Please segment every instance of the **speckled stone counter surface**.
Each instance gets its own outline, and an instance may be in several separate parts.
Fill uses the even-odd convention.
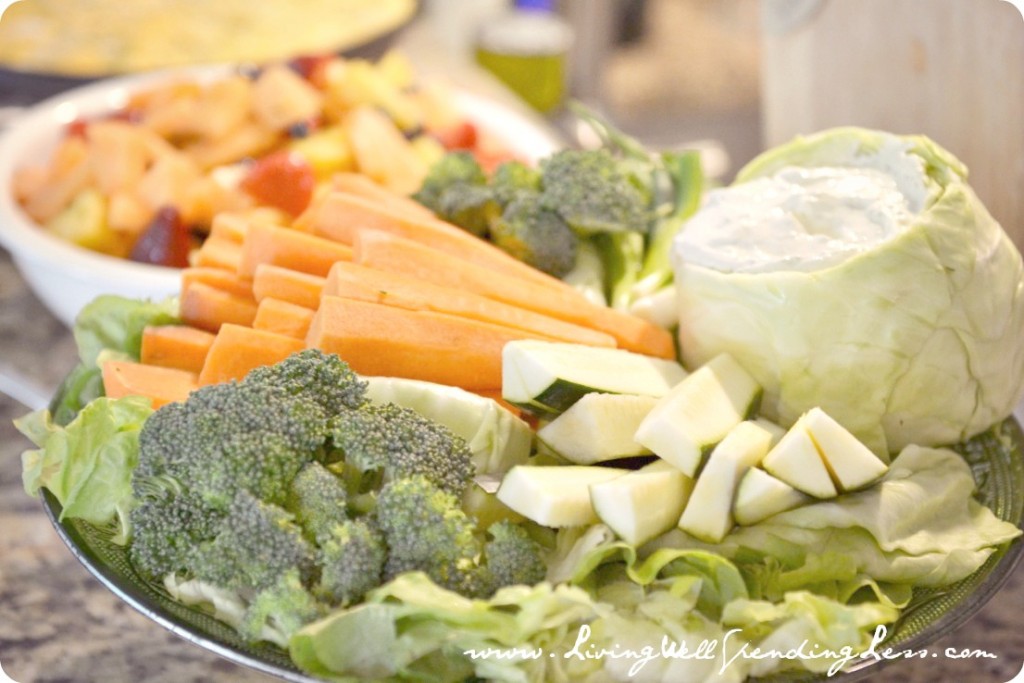
[[[10,421],[26,411],[22,406],[0,396],[0,663],[8,676],[19,683],[49,682],[158,683],[230,683],[270,681],[267,676],[234,665],[182,640],[130,609],[99,583],[75,559],[58,538],[44,514],[40,502],[25,495],[21,487],[19,453],[29,444],[15,430]],[[940,681],[979,683],[1002,683],[1013,678],[1024,662],[1024,574],[1018,570],[1001,592],[967,626],[931,647],[932,658],[897,662],[869,679],[884,683],[920,683]],[[42,384],[53,388],[76,361],[71,334],[45,310],[19,277],[5,253],[0,250],[0,361]],[[987,650],[994,658],[956,660],[945,656],[946,648]]]

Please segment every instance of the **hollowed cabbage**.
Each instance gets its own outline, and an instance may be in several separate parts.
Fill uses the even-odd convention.
[[[757,157],[740,172],[734,185],[714,192],[672,245],[678,295],[680,341],[685,364],[692,368],[723,352],[731,354],[764,388],[762,412],[783,424],[792,424],[804,411],[819,405],[878,453],[899,451],[908,444],[937,445],[962,441],[1010,414],[1020,399],[1024,377],[1024,284],[1021,255],[969,186],[965,167],[951,154],[923,136],[907,136],[843,127],[796,140]]]

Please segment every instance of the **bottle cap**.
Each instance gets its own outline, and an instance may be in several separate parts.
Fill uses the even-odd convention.
[[[514,4],[517,9],[529,11],[552,12],[554,9],[554,0],[515,0]]]

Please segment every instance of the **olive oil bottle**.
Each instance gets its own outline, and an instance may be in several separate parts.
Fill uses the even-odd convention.
[[[572,28],[555,13],[552,0],[516,0],[511,9],[491,19],[481,28],[477,37],[475,56],[478,63],[491,72],[539,112],[548,113],[557,110],[564,100],[566,87],[566,61],[572,41]]]

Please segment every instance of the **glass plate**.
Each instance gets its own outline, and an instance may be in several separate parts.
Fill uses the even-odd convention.
[[[162,586],[143,579],[131,565],[125,548],[112,543],[109,533],[80,520],[58,521],[61,509],[57,500],[44,490],[43,502],[46,512],[58,534],[74,555],[100,582],[137,611],[184,639],[238,664],[297,683],[310,683],[318,680],[300,672],[291,661],[286,651],[270,644],[248,644],[232,628],[199,609],[183,605],[173,600]],[[999,591],[1021,558],[1022,540],[1017,539],[993,554],[977,572],[956,584],[939,589],[916,590],[912,601],[890,633],[885,645],[897,650],[918,650],[949,634],[968,620]],[[1024,436],[1017,422],[1012,417],[983,434],[954,448],[969,462],[978,485],[977,498],[1002,519],[1020,526],[1024,507]],[[827,680],[854,681],[864,679],[889,662],[866,659],[853,663],[842,675]],[[762,679],[803,683],[827,679],[824,675],[807,674]]]

